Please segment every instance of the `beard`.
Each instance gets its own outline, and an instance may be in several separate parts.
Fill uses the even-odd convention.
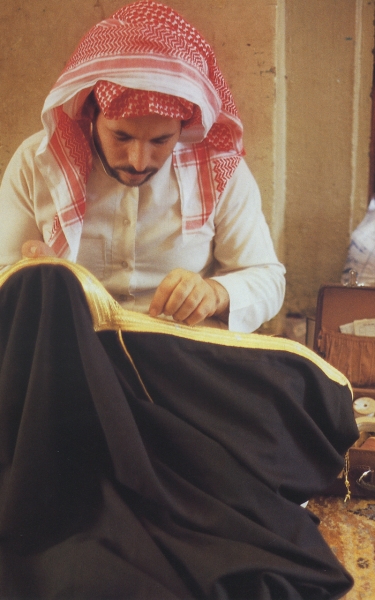
[[[142,171],[137,171],[132,165],[126,165],[113,167],[108,163],[99,138],[96,128],[95,123],[92,123],[92,141],[103,168],[107,175],[115,179],[123,185],[130,187],[139,187],[148,181],[152,176],[158,172],[158,168],[148,168]],[[121,176],[122,173],[129,176],[127,180],[124,180]]]
[[[131,166],[125,166],[114,168],[110,167],[107,162],[107,169],[109,170],[109,174],[122,184],[131,187],[138,187],[142,185],[148,181],[153,175],[157,173],[158,169],[154,168],[150,168],[140,172],[135,169]],[[121,177],[121,173],[130,175],[129,181],[124,181]],[[136,182],[143,177],[138,183]]]

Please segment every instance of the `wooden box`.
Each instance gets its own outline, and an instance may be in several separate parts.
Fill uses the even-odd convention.
[[[361,286],[346,286],[338,284],[321,285],[318,296],[314,343],[314,350],[321,356],[347,376],[353,388],[353,408],[360,434],[359,440],[348,452],[348,478],[351,495],[363,497],[375,497],[375,336],[375,326],[362,320],[375,319],[375,287]],[[345,472],[326,493],[346,494]],[[339,326],[348,325],[356,321],[356,331],[365,331],[372,335],[356,335],[356,333],[342,333]]]

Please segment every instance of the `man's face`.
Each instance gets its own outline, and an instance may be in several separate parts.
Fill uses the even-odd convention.
[[[179,120],[154,114],[140,117],[124,118],[113,120],[106,119],[100,111],[94,123],[93,132],[95,144],[98,152],[108,173],[122,184],[132,187],[138,187],[150,179],[163,165],[172,152],[179,138],[181,129],[181,121]]]

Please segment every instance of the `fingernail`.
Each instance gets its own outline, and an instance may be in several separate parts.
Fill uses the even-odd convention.
[[[29,250],[31,254],[35,254],[37,250],[37,246],[31,246],[29,249]]]

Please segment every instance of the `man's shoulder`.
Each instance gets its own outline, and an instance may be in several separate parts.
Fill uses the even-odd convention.
[[[235,185],[237,183],[251,185],[255,184],[255,180],[251,170],[245,159],[241,157],[237,166],[227,184],[227,186]]]
[[[33,134],[24,140],[20,145],[17,151],[22,153],[26,152],[30,152],[35,154],[45,134],[43,130]]]
[[[18,147],[14,153],[9,163],[9,167],[11,170],[18,169],[24,169],[25,167],[32,168],[35,162],[35,156],[43,138],[45,134],[44,131],[40,131],[25,139]]]

